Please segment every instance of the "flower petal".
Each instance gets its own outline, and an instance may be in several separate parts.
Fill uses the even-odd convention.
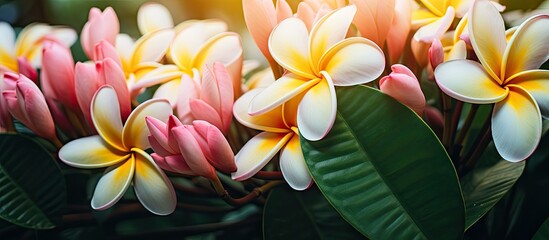
[[[151,61],[156,62],[160,61],[166,53],[176,33],[171,29],[164,29],[144,35],[135,43],[133,53],[131,60],[131,65],[134,66],[138,65],[139,63]]]
[[[215,169],[207,160],[199,144],[189,129],[193,126],[186,125],[178,127],[174,128],[171,130],[177,140],[181,154],[190,168],[195,174],[211,179],[215,179],[216,175]]]
[[[311,64],[315,73],[323,69],[316,69],[320,66],[318,64],[325,52],[337,43],[341,41],[345,38],[349,27],[357,10],[357,6],[351,5],[331,12],[323,17],[314,24],[310,34],[309,42],[310,56]]]
[[[165,151],[172,153],[177,153],[170,146],[168,142],[168,133],[169,129],[166,123],[155,118],[154,117],[146,116],[145,118],[148,129],[151,135],[149,136],[152,137],[158,143],[160,148]],[[158,147],[155,147],[152,143],[153,150],[157,151]],[[170,155],[172,154],[161,154],[163,156]],[[149,142],[151,142],[150,139],[149,137]]]
[[[282,116],[282,107],[281,105],[272,110],[262,114],[254,116],[248,115],[248,110],[251,102],[257,94],[261,93],[264,90],[260,88],[256,88],[249,91],[243,95],[234,103],[233,110],[233,114],[236,120],[247,127],[259,130],[273,132],[287,132],[289,131],[284,124]]]
[[[190,108],[195,120],[204,120],[209,122],[217,127],[221,129],[224,129],[221,117],[218,112],[217,112],[209,105],[203,101],[202,100],[194,99],[190,99],[189,106],[190,104]]]
[[[208,39],[209,37],[204,31],[205,26],[204,23],[197,22],[190,25],[179,32],[175,37],[170,47],[170,51],[169,53],[170,57],[175,64],[185,72],[190,73],[192,70],[193,64],[193,60],[195,56],[199,51]]]
[[[505,36],[505,28],[503,20],[500,14],[493,4],[488,1],[475,1],[470,13],[469,26],[469,33],[472,46],[480,61],[490,75],[499,82],[503,81],[500,77],[501,69],[501,65],[505,49],[507,44]]]
[[[96,67],[98,74],[99,80],[102,84],[106,84],[112,87],[116,92],[116,93],[120,107],[120,114],[123,120],[127,119],[131,111],[131,102],[130,95],[124,74],[124,73],[119,64],[117,64],[112,58],[107,58],[102,61],[96,62]]]
[[[305,162],[301,148],[299,135],[294,134],[289,142],[281,149],[280,160],[280,167],[284,178],[288,183],[294,190],[304,190],[311,186],[313,182],[311,175],[310,175]]]
[[[235,157],[237,167],[237,171],[231,174],[232,178],[237,181],[242,181],[250,178],[265,166],[291,138],[294,133],[279,133],[263,132],[258,134],[248,141],[240,150]]]
[[[170,13],[168,9],[164,5],[156,3],[145,3],[139,8],[137,16],[137,23],[139,30],[141,34],[145,34],[156,31],[162,29],[169,28],[173,28],[174,24]]]
[[[226,65],[227,67],[239,59],[240,59],[243,53],[241,40],[238,34],[230,32],[225,32],[216,35],[211,38],[199,49],[198,54],[194,56],[193,61],[193,67],[198,69],[202,69],[206,65],[213,65],[216,61]]]
[[[189,166],[183,156],[179,155],[169,155],[171,156],[166,156],[165,159],[166,163],[173,169],[172,171],[182,174],[191,176],[195,176],[197,175]]]
[[[134,188],[136,196],[144,207],[151,212],[158,215],[166,215],[170,214],[175,210],[177,202],[175,193],[172,184],[164,172],[156,165],[151,157],[145,151],[136,151],[134,155],[135,157],[135,165]]]
[[[501,156],[506,160],[512,162],[517,162],[525,159],[533,153],[537,146],[540,140],[542,127],[541,114],[535,101],[530,94],[519,86],[509,86],[510,90],[508,97],[495,105],[492,117],[492,134],[496,148]]]
[[[370,0],[351,0],[350,3],[357,5],[357,13],[353,21],[357,27],[362,36],[371,40],[380,46],[383,46],[388,33],[391,28],[395,13],[395,0],[384,1]],[[412,12],[408,11],[408,16]]]
[[[105,85],[97,90],[91,102],[91,114],[94,125],[100,136],[111,146],[121,151],[125,151],[127,150],[122,143],[122,134],[123,128],[117,96],[115,91],[111,86]]]
[[[522,24],[516,31],[510,41],[503,58],[501,75],[503,79],[509,78],[509,77],[522,71],[537,69],[549,59],[549,15],[537,15],[537,16],[530,18]]]
[[[329,75],[322,71],[324,78],[317,84],[306,92],[298,107],[297,120],[298,129],[303,137],[308,140],[313,141],[319,140],[326,136],[331,129],[335,121],[337,109],[337,102],[335,88]]]
[[[320,68],[328,73],[334,81],[334,85],[341,86],[347,86],[365,83],[375,80],[383,71],[385,67],[385,58],[382,50],[373,42],[365,38],[353,37],[344,40],[338,43],[328,50],[322,57],[320,64]]]
[[[145,120],[146,116],[153,117],[161,121],[166,122],[172,113],[172,108],[168,101],[164,99],[151,99],[142,103],[133,110],[125,124],[122,133],[122,142],[127,149],[133,148],[146,149],[150,147],[147,137],[150,134]]]
[[[80,138],[67,143],[60,149],[58,154],[61,161],[73,167],[82,168],[100,168],[114,165],[129,158],[131,156],[126,152],[121,152],[111,147],[98,135],[91,136]]]
[[[510,78],[509,84],[518,85],[528,92],[535,100],[539,107],[542,115],[545,119],[549,118],[549,70],[531,70],[529,71],[525,71],[515,75],[511,80]]]
[[[220,117],[222,122],[220,129],[224,132],[228,132],[232,119],[232,111],[234,100],[233,83],[229,74],[223,64],[215,62],[212,69],[205,70],[202,83],[201,95],[201,99],[216,110]]]
[[[135,169],[135,159],[132,153],[131,158],[116,165],[107,168],[97,184],[91,201],[92,208],[98,210],[103,210],[109,208],[122,198],[127,189],[131,184]]]
[[[77,62],[75,68],[75,77],[74,75],[75,83],[75,90],[78,103],[80,108],[89,124],[93,124],[90,111],[92,99],[96,91],[100,87],[100,83],[98,81],[98,74],[94,65],[85,63]]]
[[[168,101],[172,107],[176,107],[180,101],[177,99],[180,97],[179,92],[179,90],[181,82],[180,80],[176,78],[166,82],[160,85],[155,92],[153,96],[153,99],[163,99],[168,100]]]
[[[309,62],[309,54],[308,31],[304,22],[298,18],[294,17],[290,17],[279,23],[273,30],[269,39],[269,50],[276,62],[280,64],[284,68],[302,77],[309,78],[315,78],[315,76]]]
[[[316,84],[321,80],[317,78],[310,80],[302,78],[295,74],[290,73],[281,77],[255,97],[250,104],[248,112],[251,115],[257,115],[265,113],[274,109],[290,99],[296,96],[300,93],[310,88]]]
[[[190,124],[194,119],[190,106],[190,99],[195,98],[197,99],[200,98],[200,87],[199,82],[200,80],[198,74],[195,75],[194,80],[187,74],[183,74],[181,77],[180,84],[177,90],[176,101],[177,115],[180,120],[185,124]],[[166,90],[172,91],[173,87]]]
[[[450,96],[461,101],[478,104],[493,103],[497,102],[505,98],[508,94],[508,90],[500,86],[485,70],[482,65],[476,62],[468,60],[454,60],[440,64],[435,70],[435,75],[436,81],[441,90]]]
[[[242,3],[244,15],[245,22],[250,34],[258,47],[263,54],[267,59],[271,58],[271,55],[268,49],[268,41],[271,31],[277,23],[276,11],[272,1],[266,0],[243,0]]]
[[[395,6],[393,20],[389,29],[386,40],[388,55],[391,63],[397,62],[404,50],[411,26],[411,17],[412,12],[409,0],[395,0]]]
[[[223,134],[218,128],[211,124],[205,121],[199,120],[195,120],[193,123],[194,130],[200,135],[200,138],[204,138],[206,141],[206,146],[201,146],[202,149],[208,161],[217,169],[223,172],[227,173],[236,171],[237,167],[236,167],[234,158],[234,154],[227,140]],[[198,140],[199,137],[194,136]]]

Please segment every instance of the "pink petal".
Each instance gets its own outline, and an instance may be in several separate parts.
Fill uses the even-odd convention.
[[[216,176],[215,170],[210,164],[207,160],[202,151],[197,141],[190,131],[187,128],[191,126],[182,126],[180,127],[176,127],[171,130],[176,138],[182,155],[188,165],[193,171],[196,174],[213,180]]]
[[[27,79],[29,81],[23,81],[19,80],[17,84],[17,90],[18,99],[21,98],[24,102],[25,107],[23,111],[25,111],[28,118],[33,125],[29,126],[36,134],[47,139],[56,139],[55,128],[52,116],[50,112],[44,97],[36,85],[32,81]]]
[[[93,60],[96,61],[101,61],[107,58],[114,60],[122,69],[122,65],[120,57],[116,49],[112,44],[105,40],[103,40],[94,46],[94,55],[96,59]]]
[[[152,135],[155,140],[161,147],[163,151],[171,153],[172,154],[161,154],[162,156],[171,155],[177,153],[174,149],[171,148],[168,142],[169,141],[168,136],[168,134],[169,128],[167,128],[167,124],[153,117],[147,116],[146,115],[145,119],[148,129],[151,135],[149,136],[149,143]],[[158,147],[153,147],[156,153]]]
[[[221,117],[219,115],[212,107],[203,101],[202,100],[194,99],[190,99],[189,106],[190,104],[190,108],[195,120],[203,120],[207,121],[216,126],[219,128],[221,128],[225,129],[222,123]]]
[[[169,156],[166,156],[165,159],[166,162],[173,171],[182,174],[191,176],[195,176],[197,175],[189,166],[183,156],[179,155],[173,155]]]
[[[56,99],[65,106],[70,108],[75,111],[79,111],[77,99],[76,98],[74,78],[74,61],[69,48],[55,42],[49,41],[44,44],[42,63],[42,67],[41,72],[42,76],[46,75],[48,76],[42,79],[46,79],[53,92]]]
[[[93,64],[90,64],[78,62],[75,67],[75,88],[77,100],[80,108],[86,119],[89,125],[93,127],[93,123],[90,112],[92,99],[97,89],[102,85],[99,81],[99,77],[96,68]]]
[[[357,27],[362,36],[371,40],[380,46],[384,46],[385,39],[391,27],[393,20],[395,13],[395,0],[378,1],[376,0],[351,0],[350,3],[357,5],[357,13],[353,21]],[[410,12],[409,10],[408,15],[409,17]],[[400,32],[402,36],[403,32]]]
[[[426,104],[424,96],[417,79],[409,69],[402,65],[392,65],[393,73],[389,74],[389,75],[382,78],[379,83],[380,90],[385,93],[396,99],[400,102],[414,110],[417,114],[421,115],[422,114]]]
[[[125,77],[123,72],[120,66],[113,60],[107,57],[104,61],[96,63],[96,67],[98,72],[99,80],[101,83],[109,85],[113,87],[117,94],[118,101],[120,105],[120,114],[123,120],[127,119],[131,111],[131,105],[130,94],[127,86]]]
[[[200,98],[200,87],[197,81],[193,80],[189,75],[183,74],[181,77],[181,83],[179,89],[177,100],[177,116],[182,122],[186,124],[190,124],[194,119],[190,106],[190,99],[193,98],[197,99]],[[196,77],[198,81],[198,76],[196,76]]]
[[[197,121],[193,121],[193,125],[196,131],[202,135],[206,135],[207,142],[211,156],[206,156],[209,162],[217,169],[221,171],[226,173],[235,172],[237,169],[234,158],[234,154],[227,140],[223,134],[219,129],[212,125],[207,122],[198,120]]]
[[[396,62],[401,56],[406,44],[410,30],[411,26],[411,8],[409,0],[395,0],[395,11],[392,24],[387,35],[386,41],[388,52],[389,57],[392,62]]]

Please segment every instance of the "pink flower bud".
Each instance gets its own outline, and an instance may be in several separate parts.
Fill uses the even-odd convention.
[[[43,45],[43,50],[41,76],[41,80],[46,98],[55,100],[64,106],[76,112],[80,111],[79,110],[78,102],[76,96],[74,78],[74,61],[69,48],[55,41],[46,41]]]
[[[192,126],[188,125],[172,128],[171,130],[173,133],[177,140],[181,154],[185,160],[185,161],[194,174],[205,177],[209,179],[215,179],[217,176],[214,168],[208,161],[205,156],[198,142],[191,132]]]
[[[414,74],[405,66],[400,64],[396,64],[391,67],[393,72],[386,76],[381,79],[379,83],[380,90],[385,93],[391,96],[409,107],[417,113],[421,115],[424,111],[426,102],[418,81]]]
[[[444,60],[444,53],[443,46],[440,40],[441,39],[434,39],[428,52],[429,52],[429,59],[432,69],[434,69],[440,64],[445,61]]]
[[[94,53],[94,49],[95,45],[104,40],[108,42],[114,46],[116,38],[119,32],[119,22],[117,16],[115,12],[111,7],[107,7],[103,12],[97,8],[90,9],[88,20],[85,24],[82,30],[81,35],[81,42],[83,49],[87,56],[91,59],[97,59]]]
[[[6,102],[9,111],[13,117],[17,119],[39,136],[49,139],[56,139],[54,122],[44,97],[42,93],[35,83],[23,75],[20,74],[16,84],[15,90],[7,90],[3,91],[2,95]]]
[[[38,79],[38,74],[36,70],[31,64],[25,57],[18,57],[17,60],[19,72],[20,73],[24,75],[34,82],[36,83]]]
[[[199,135],[194,137],[203,139],[206,141],[199,141],[199,143],[206,144],[200,146],[209,162],[217,169],[223,172],[229,173],[237,171],[237,167],[235,163],[234,154],[227,140],[219,129],[213,125],[205,121],[197,120],[193,122],[194,128]]]

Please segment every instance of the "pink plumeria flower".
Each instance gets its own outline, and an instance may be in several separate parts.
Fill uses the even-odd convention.
[[[530,18],[519,26],[509,42],[507,42],[503,19],[496,8],[488,1],[476,1],[470,13],[469,34],[472,45],[480,63],[468,60],[456,60],[443,63],[438,66],[435,71],[436,81],[443,92],[459,100],[477,104],[484,104],[495,103],[492,118],[492,135],[497,150],[504,159],[514,162],[523,160],[530,156],[537,146],[541,136],[541,117],[549,118],[549,71],[538,68],[549,59],[549,15],[538,15]]]
[[[77,37],[76,32],[72,29],[59,26],[51,26],[44,24],[31,24],[27,26],[21,31],[17,37],[13,28],[8,24],[4,22],[0,22],[0,36],[3,36],[0,40],[0,72],[7,71],[18,73],[25,73],[20,71],[21,63],[18,63],[18,60],[27,62],[34,69],[39,68],[41,63],[42,49],[42,44],[44,40],[54,40],[66,46],[70,46],[76,41]],[[32,78],[32,76],[28,76],[27,77]],[[23,67],[28,68],[28,66]]]
[[[55,127],[52,116],[45,99],[42,93],[36,84],[25,76],[21,74],[5,73],[4,78],[5,84],[9,86],[2,92],[2,96],[6,105],[5,105],[13,117],[21,122],[33,132],[38,135],[49,140],[58,141],[55,132]]]
[[[240,150],[235,157],[236,163],[238,170],[231,175],[233,179],[239,181],[246,180],[254,175],[270,162],[275,155],[280,152],[280,168],[284,178],[293,189],[298,190],[305,190],[313,184],[312,178],[308,171],[302,151],[300,143],[299,130],[297,126],[297,108],[303,95],[302,94],[271,110],[262,114],[255,116],[249,115],[247,111],[254,97],[261,93],[262,89],[257,88],[247,92],[236,101],[233,110],[235,118],[242,124],[248,127],[262,131],[247,142]]]
[[[335,90],[334,85],[341,86],[348,86],[366,83],[375,80],[382,72],[385,66],[384,54],[378,46],[368,39],[357,37],[344,39],[356,11],[356,6],[347,6],[326,15],[317,22],[309,33],[303,21],[293,16],[283,21],[274,29],[269,42],[269,48],[274,59],[290,72],[277,80],[254,98],[249,109],[249,114],[258,115],[276,108],[299,94],[305,93],[298,107],[297,120],[302,136],[309,140],[318,140],[324,137],[329,131],[334,123],[337,109]]]
[[[193,121],[191,125],[184,125],[173,114],[166,123],[151,117],[146,118],[147,123],[150,133],[149,140],[154,151],[152,156],[159,166],[168,171],[194,176],[201,176],[211,179],[217,178],[215,169],[228,173],[236,171],[234,156],[229,144],[219,129],[210,123],[201,120]]]
[[[74,61],[71,52],[69,48],[55,41],[46,41],[43,45],[43,52],[41,74],[41,84],[45,97],[55,101],[67,108],[77,112],[80,111],[77,101],[75,89],[74,68]]]
[[[406,105],[416,112],[418,115],[422,115],[426,105],[425,97],[422,91],[418,80],[411,70],[406,67],[405,65],[396,64],[391,66],[392,72],[388,75],[380,79],[379,83],[379,87],[382,92],[387,94],[396,99],[400,102]]]
[[[232,81],[225,67],[220,63],[216,63],[211,67],[205,66],[202,75],[202,79],[198,79],[196,75],[194,79],[185,74],[182,77],[180,88],[180,93],[177,104],[177,114],[180,120],[185,124],[189,124],[194,120],[204,120],[209,122],[221,130],[224,134],[228,134],[229,129],[232,121],[232,112],[234,99]]]
[[[171,105],[165,100],[155,99],[144,102],[134,109],[124,124],[121,119],[117,95],[114,89],[109,86],[103,86],[96,93],[92,101],[91,108],[93,122],[99,134],[74,140],[62,147],[59,152],[59,158],[68,165],[80,168],[97,168],[108,167],[96,186],[91,203],[92,208],[100,210],[107,209],[116,203],[124,194],[130,185],[133,185],[137,198],[147,210],[159,215],[167,215],[173,212],[176,206],[176,197],[172,184],[165,174],[156,164],[150,155],[145,150],[151,147],[147,138],[149,134],[145,119],[148,116],[166,121],[172,113]]]

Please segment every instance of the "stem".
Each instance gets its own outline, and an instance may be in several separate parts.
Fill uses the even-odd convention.
[[[479,106],[478,104],[473,104],[471,107],[470,111],[469,111],[465,121],[454,142],[454,147],[459,156],[459,151],[460,151],[464,143],[463,142],[471,126],[477,112],[478,112]]]
[[[441,92],[440,92],[442,100],[443,106],[443,112],[444,124],[443,137],[442,142],[446,149],[449,150],[450,148],[450,142],[452,138],[452,131],[451,126],[452,122],[451,113],[452,113],[451,109],[452,107],[451,98],[445,94]]]
[[[282,174],[281,171],[259,171],[252,177],[264,180],[282,180],[284,179]]]
[[[203,197],[217,197],[217,195],[216,194],[211,192],[204,189],[192,187],[188,187],[180,184],[174,183],[172,182],[174,189],[182,192],[189,193]]]
[[[265,192],[278,185],[285,181],[273,181],[266,184],[260,187],[254,188],[251,192],[244,196],[240,198],[233,198],[229,193],[223,186],[219,178],[214,179],[210,179],[212,184],[214,188],[218,194],[224,201],[233,206],[241,206],[254,200],[261,196],[263,192]]]
[[[235,209],[233,207],[213,206],[208,206],[192,204],[178,202],[177,204],[177,208],[181,208],[183,209],[201,212],[213,213],[222,212],[228,212]]]
[[[491,115],[485,121],[482,127],[481,131],[478,135],[473,144],[473,146],[477,146],[472,150],[470,150],[466,156],[459,161],[464,164],[459,168],[460,177],[464,175],[473,168],[480,158],[482,154],[490,142],[491,138],[491,132],[490,125]]]

